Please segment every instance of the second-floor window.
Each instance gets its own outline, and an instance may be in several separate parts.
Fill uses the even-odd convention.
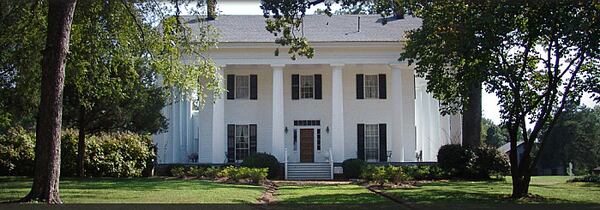
[[[302,75],[300,78],[300,85],[301,83],[300,92],[300,98],[305,99],[314,97],[314,79],[313,75]]]
[[[365,99],[374,99],[379,98],[379,79],[378,75],[365,75],[364,78],[364,87]]]
[[[248,75],[240,75],[228,74],[226,79],[227,87],[227,100],[242,99],[257,100],[258,94],[258,82],[257,75],[252,74]]]
[[[248,75],[236,75],[235,78],[235,98],[238,99],[248,99],[250,94],[250,80]]]

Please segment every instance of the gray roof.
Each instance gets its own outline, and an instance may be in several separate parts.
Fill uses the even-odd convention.
[[[417,28],[421,25],[421,19],[408,16],[404,19],[399,19],[389,18],[386,25],[381,24],[382,18],[378,15],[335,15],[331,17],[323,15],[307,15],[304,19],[304,35],[310,42],[393,42],[404,40],[407,31]],[[274,42],[275,36],[265,29],[266,24],[265,19],[262,15],[221,15],[215,20],[206,22],[218,28],[220,32],[219,42]],[[203,24],[205,23],[196,21],[196,18],[189,17],[187,23],[194,29],[198,28],[196,24]],[[358,31],[358,17],[360,17],[360,31]]]

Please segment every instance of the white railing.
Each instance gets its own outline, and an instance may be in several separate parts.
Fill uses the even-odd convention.
[[[284,177],[286,181],[288,178],[288,149],[286,148],[284,148]]]
[[[334,167],[333,155],[332,150],[333,149],[329,148],[329,155],[330,171],[330,175],[332,180],[334,178],[333,165]]]

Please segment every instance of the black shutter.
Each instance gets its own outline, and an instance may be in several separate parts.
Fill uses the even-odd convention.
[[[379,124],[379,158],[380,162],[387,162],[387,147],[386,128],[386,124]]]
[[[362,74],[357,74],[356,77],[356,94],[357,94],[356,98],[359,99],[364,99],[364,75]]]
[[[227,127],[227,158],[228,162],[235,162],[235,156],[234,158],[235,148],[235,125],[231,124],[228,124]],[[213,151],[216,152],[218,151]]]
[[[252,100],[256,100],[257,98],[257,75],[250,75],[250,99]]]
[[[234,99],[235,93],[234,95],[235,83],[235,75],[231,74],[228,74],[227,77],[227,99],[231,99],[230,100]]]
[[[315,92],[314,97],[316,99],[322,99],[322,78],[321,74],[315,74],[314,77]]]
[[[386,75],[384,74],[379,74],[379,98],[382,99],[386,99]]]
[[[293,74],[292,77],[292,82],[291,86],[292,90],[292,100],[298,100],[299,98],[299,75],[297,74]]]
[[[253,155],[257,153],[257,125],[255,124],[251,124],[249,125],[249,129],[250,151],[249,155]]]
[[[357,127],[357,158],[363,160],[365,160],[364,141],[364,124],[358,124]]]

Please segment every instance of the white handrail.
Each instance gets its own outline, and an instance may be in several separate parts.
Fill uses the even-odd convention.
[[[333,159],[332,148],[329,148],[329,156],[330,170],[330,174],[332,180],[334,178],[333,167],[334,164]]]
[[[284,148],[284,177],[286,181],[288,178],[288,149],[286,148]]]

